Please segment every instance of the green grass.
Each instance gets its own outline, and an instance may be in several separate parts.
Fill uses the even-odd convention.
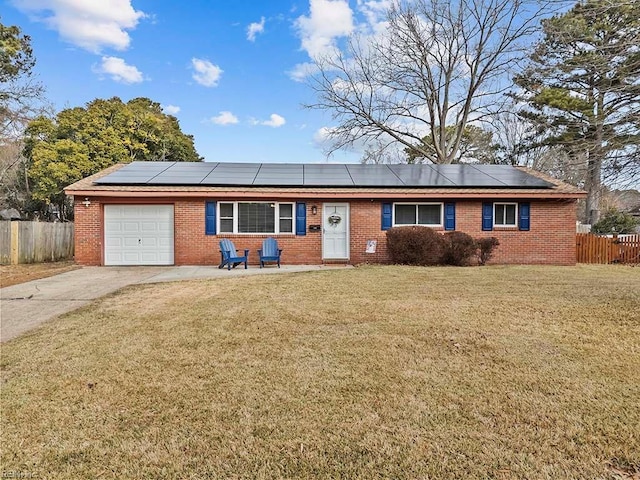
[[[32,472],[36,478],[204,478],[609,479],[636,478],[640,473],[640,269],[618,266],[429,268],[367,266],[348,270],[262,276],[130,287],[2,346],[1,436],[3,472]]]

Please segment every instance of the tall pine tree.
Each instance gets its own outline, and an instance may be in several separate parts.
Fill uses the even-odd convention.
[[[630,1],[587,0],[577,4],[570,11],[543,21],[543,38],[535,47],[527,67],[514,81],[521,91],[514,95],[518,100],[526,102],[527,106],[519,113],[538,127],[530,146],[561,146],[573,161],[584,163],[585,176],[583,185],[588,195],[583,219],[589,223],[597,223],[600,206],[600,195],[603,179],[634,179],[640,171],[640,2]]]

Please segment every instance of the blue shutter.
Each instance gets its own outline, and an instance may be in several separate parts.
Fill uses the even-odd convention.
[[[216,235],[216,214],[217,202],[213,201],[207,201],[205,209],[205,231],[206,235]]]
[[[449,203],[444,203],[444,230],[455,230],[455,202]]]
[[[493,228],[493,202],[483,202],[482,207],[482,231],[491,231]]]
[[[302,235],[302,236],[306,235],[306,203],[302,202],[298,202],[296,205],[296,235]]]
[[[389,230],[392,226],[392,203],[382,203],[381,218],[381,230]]]
[[[519,229],[525,231],[530,230],[530,202],[520,202],[519,205]]]

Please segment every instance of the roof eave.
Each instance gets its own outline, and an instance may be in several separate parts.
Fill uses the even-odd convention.
[[[515,190],[495,192],[490,189],[480,192],[473,192],[451,191],[445,192],[434,190],[430,192],[429,189],[417,189],[411,192],[377,191],[360,191],[344,192],[327,191],[323,189],[299,191],[292,190],[286,191],[254,191],[250,190],[210,191],[160,191],[100,190],[73,190],[69,189],[65,191],[68,195],[83,197],[142,198],[200,198],[224,196],[228,198],[252,198],[261,199],[290,198],[307,198],[311,197],[332,198],[373,199],[431,197],[448,198],[512,198],[516,197],[548,199],[578,199],[586,197],[586,192],[575,192],[571,193],[550,191],[546,192],[525,190]]]

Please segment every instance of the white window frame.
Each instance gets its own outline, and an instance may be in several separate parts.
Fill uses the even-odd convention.
[[[295,235],[296,223],[296,207],[295,202],[282,202],[260,201],[219,201],[217,206],[216,225],[217,230],[220,234],[249,235]],[[275,207],[275,213],[274,232],[238,232],[239,208],[239,204],[243,203],[254,203],[273,204]],[[221,208],[222,204],[233,204],[233,232],[223,232],[221,229]],[[280,232],[280,220],[291,218],[292,230],[285,232]],[[291,205],[292,217],[282,217],[280,214],[280,205]],[[227,219],[230,217],[225,217],[223,218]]]
[[[493,227],[504,228],[518,228],[518,202],[493,202]],[[504,224],[498,224],[496,221],[497,216],[496,213],[496,208],[500,205],[503,209],[504,214],[504,206],[511,205],[515,206],[515,210],[514,223],[512,224],[502,223]],[[506,213],[504,216],[506,222]]]
[[[392,226],[420,226],[433,228],[444,227],[444,202],[394,202],[392,206]],[[416,223],[418,219],[418,205],[438,205],[440,208],[440,224],[421,224],[417,223],[413,224],[400,224],[396,223],[396,219],[395,210],[396,205],[412,205],[416,207]]]
[[[216,227],[216,231],[220,233],[224,233],[231,234],[237,230],[237,207],[236,202],[218,202],[217,206],[216,219],[217,224]],[[221,223],[223,218],[221,214],[221,204],[231,204],[233,207],[232,218],[231,216],[232,224],[232,232],[222,232],[221,227]],[[226,215],[223,219],[227,220],[230,218]]]

